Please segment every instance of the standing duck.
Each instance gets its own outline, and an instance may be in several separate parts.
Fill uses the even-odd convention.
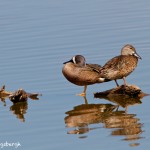
[[[97,83],[101,83],[106,81],[108,81],[103,78],[101,78],[100,73],[101,66],[97,64],[86,64],[86,62],[85,58],[81,55],[77,55],[73,57],[72,58],[72,59],[66,62],[64,62],[64,65],[62,69],[62,72],[66,79],[72,83],[79,86],[84,86],[84,91],[80,94],[77,95],[83,96],[87,95],[86,94],[87,85],[89,85]]]
[[[119,86],[117,82],[117,79],[122,79],[124,80],[124,84],[125,86],[127,85],[126,80],[126,76],[127,76],[136,68],[138,61],[138,59],[142,59],[137,53],[135,49],[132,45],[128,44],[124,46],[121,50],[121,55],[115,57],[108,61],[102,68],[100,72],[101,76],[102,77],[106,79],[113,80],[115,80],[117,86]]]

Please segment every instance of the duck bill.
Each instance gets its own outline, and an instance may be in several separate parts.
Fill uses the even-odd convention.
[[[62,64],[68,64],[66,63],[72,62],[72,58],[71,60],[65,62]]]
[[[134,53],[134,57],[135,55],[138,59],[142,59],[140,55],[136,53]]]

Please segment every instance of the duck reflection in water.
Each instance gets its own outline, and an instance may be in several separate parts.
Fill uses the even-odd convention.
[[[73,109],[66,112],[67,116],[64,119],[65,123],[67,128],[76,128],[67,132],[69,134],[84,134],[91,131],[92,130],[100,128],[100,127],[91,128],[90,125],[93,124],[97,124],[102,123],[104,128],[111,128],[112,130],[111,134],[112,136],[116,135],[120,135],[125,136],[124,140],[133,141],[135,141],[143,137],[140,136],[143,131],[142,130],[142,125],[139,121],[141,120],[138,118],[136,118],[136,114],[128,114],[124,111],[119,110],[117,109],[118,105],[114,105],[110,103],[104,104],[88,104],[86,97],[84,97],[85,104],[82,104],[74,107]],[[134,143],[130,145],[139,145]],[[83,137],[87,137],[87,134],[86,136]]]

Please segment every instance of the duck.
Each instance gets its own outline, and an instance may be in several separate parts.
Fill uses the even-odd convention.
[[[140,59],[142,59],[138,53],[136,51],[135,47],[130,44],[126,44],[121,50],[121,55],[115,57],[106,62],[104,66],[102,67],[100,71],[101,77],[106,78],[104,79],[114,80],[118,88],[119,84],[117,82],[118,79],[123,79],[124,83],[124,87],[125,86],[127,85],[126,78],[128,75],[132,73],[137,66],[139,58]]]
[[[62,73],[67,80],[72,83],[79,86],[84,86],[84,89],[82,93],[77,95],[81,96],[85,96],[86,94],[86,90],[88,85],[93,85],[91,84],[106,82],[110,80],[106,80],[103,78],[101,78],[100,73],[101,66],[97,64],[87,64],[84,56],[80,55],[75,55],[68,61],[63,63],[64,65],[62,69]]]

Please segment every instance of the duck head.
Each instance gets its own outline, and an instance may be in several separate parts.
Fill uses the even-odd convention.
[[[84,67],[86,65],[86,61],[84,57],[81,55],[76,55],[74,56],[73,56],[71,60],[68,61],[63,63],[63,64],[67,64],[67,63],[71,62],[81,67]]]
[[[137,53],[135,48],[130,44],[128,44],[124,46],[121,50],[121,55],[131,55],[137,57],[138,59],[142,59],[138,53]]]

